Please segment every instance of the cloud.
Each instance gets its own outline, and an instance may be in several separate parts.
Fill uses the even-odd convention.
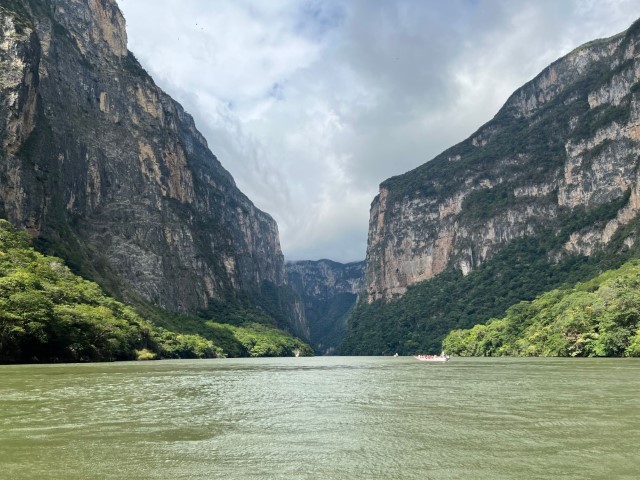
[[[349,0],[216,0],[157,0],[150,2],[119,0],[128,24],[129,46],[160,85],[191,112],[214,153],[234,177],[239,187],[261,208],[273,215],[279,224],[283,251],[288,260],[328,258],[340,261],[360,260],[365,256],[369,206],[382,180],[416,167],[466,137],[493,116],[511,93],[550,63],[586,41],[618,33],[640,14],[639,0],[498,1],[492,0],[452,0],[445,2],[414,0]]]

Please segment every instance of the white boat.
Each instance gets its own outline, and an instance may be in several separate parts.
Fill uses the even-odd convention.
[[[443,352],[439,355],[417,355],[413,357],[417,359],[417,360],[429,362],[444,363],[449,361],[450,357]]]

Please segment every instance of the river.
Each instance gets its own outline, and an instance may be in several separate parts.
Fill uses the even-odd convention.
[[[431,364],[404,357],[318,357],[314,358],[236,359],[86,364],[0,366],[0,479],[395,479],[637,479],[640,466],[640,360],[629,359],[453,359],[446,365]]]

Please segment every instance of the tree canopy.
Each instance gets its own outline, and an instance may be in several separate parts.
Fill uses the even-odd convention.
[[[311,354],[310,348],[303,342],[273,327],[250,324],[234,327],[192,318],[174,322],[175,331],[163,328],[143,318],[130,307],[106,295],[98,285],[72,273],[61,259],[40,254],[30,246],[28,236],[12,227],[9,222],[0,219],[0,363],[103,361],[164,358],[211,358],[225,356],[255,356],[292,355],[297,348],[304,354]],[[189,330],[189,320],[200,325],[200,331]],[[165,317],[173,316],[165,311]]]
[[[616,270],[610,270],[587,282],[579,283],[572,288],[561,288],[544,293],[533,301],[519,303],[508,309],[505,316],[471,328],[454,330],[443,340],[443,348],[450,354],[464,356],[494,356],[505,355],[528,356],[640,356],[640,260],[632,260]]]

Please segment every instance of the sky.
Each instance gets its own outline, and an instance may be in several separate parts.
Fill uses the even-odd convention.
[[[314,260],[326,258],[345,263],[365,259],[370,205],[381,182],[424,163],[467,137],[495,115],[511,93],[551,63],[583,43],[624,31],[640,14],[640,0],[157,0],[117,0],[127,20],[129,47],[159,86],[186,108],[207,140],[210,148],[250,200],[277,220],[283,252],[287,260]]]

